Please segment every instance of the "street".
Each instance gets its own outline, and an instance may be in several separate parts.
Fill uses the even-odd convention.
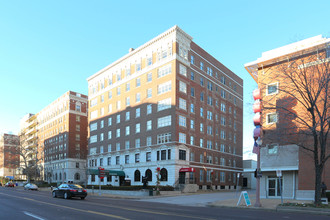
[[[41,220],[70,219],[159,219],[254,219],[297,219],[301,220],[306,219],[320,220],[329,218],[329,216],[323,216],[303,214],[280,213],[261,210],[234,209],[228,208],[206,207],[195,206],[196,207],[173,204],[169,204],[149,201],[142,201],[130,199],[115,199],[107,197],[102,197],[95,195],[88,195],[86,200],[74,199],[67,200],[60,198],[52,198],[50,191],[25,191],[21,188],[8,188],[0,187],[0,219],[37,219]]]

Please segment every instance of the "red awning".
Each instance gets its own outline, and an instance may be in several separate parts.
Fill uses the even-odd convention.
[[[178,171],[181,172],[195,172],[195,169],[193,168],[182,168]]]

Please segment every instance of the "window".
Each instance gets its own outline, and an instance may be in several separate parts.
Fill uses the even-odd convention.
[[[179,133],[179,141],[180,143],[184,143],[185,145],[186,141],[186,134],[182,133]]]
[[[148,66],[152,65],[152,57],[153,56],[147,58],[147,64]]]
[[[100,166],[103,166],[103,158],[100,158]]]
[[[200,123],[200,132],[204,132],[204,128],[203,123]]]
[[[147,126],[146,130],[148,131],[152,129],[152,121],[150,120],[147,121]]]
[[[225,103],[221,103],[220,108],[220,109],[222,112],[226,112],[226,107]]]
[[[108,94],[108,99],[111,99],[112,97],[112,91],[109,91]]]
[[[116,138],[119,138],[120,136],[120,129],[117,129],[116,132]]]
[[[161,150],[161,160],[166,160],[166,150]]]
[[[125,164],[129,164],[129,155],[125,155]]]
[[[76,134],[76,141],[80,141],[80,134]]]
[[[213,100],[211,96],[207,96],[207,104],[211,106],[213,105]]]
[[[141,63],[137,63],[136,66],[136,72],[140,71],[141,69]]]
[[[152,113],[152,104],[148,104],[147,107],[147,115]]]
[[[194,145],[194,136],[190,136],[190,145]]]
[[[104,139],[104,133],[101,133],[100,136],[100,141],[103,141]]]
[[[220,145],[220,150],[221,152],[225,152],[225,145],[223,144]]]
[[[91,123],[90,126],[90,131],[98,130],[97,129],[97,122],[93,122],[95,123]]]
[[[130,104],[130,97],[126,97],[126,106],[129,106]]]
[[[220,182],[225,182],[225,172],[220,172]]]
[[[226,80],[225,76],[221,76],[220,78],[220,82],[225,85],[226,84]]]
[[[226,118],[224,116],[220,116],[220,124],[224,126],[226,125]]]
[[[167,65],[158,69],[158,78],[162,77],[171,73],[171,64],[170,64],[168,65]]]
[[[171,149],[168,149],[168,160],[172,159],[171,158]]]
[[[168,174],[167,169],[163,168],[160,170],[160,181],[167,181],[168,180],[168,176],[167,178]]]
[[[117,95],[119,96],[121,93],[120,87],[117,87]]]
[[[96,98],[90,101],[90,107],[93,107],[97,105],[97,98]]]
[[[126,83],[126,92],[129,91],[130,91],[130,83]]]
[[[81,105],[80,104],[76,104],[76,111],[81,112]],[[102,95],[102,97],[103,97],[103,96]]]
[[[201,137],[200,142],[200,147],[203,148],[204,146],[204,141]]]
[[[134,173],[134,180],[135,182],[139,182],[141,178],[141,174],[139,170],[136,170]]]
[[[200,69],[203,70],[204,70],[204,63],[202,62],[200,62]]]
[[[200,77],[200,85],[203,86],[204,86],[204,78],[202,77]]]
[[[212,126],[207,126],[207,134],[209,135],[213,135],[213,130]]]
[[[161,144],[171,142],[171,133],[163,133],[165,134],[161,134],[157,135],[157,144]]]
[[[139,139],[135,139],[135,148],[140,148],[140,139],[138,138]]]
[[[149,169],[147,169],[145,173],[145,176],[148,181],[152,181],[152,171]]]
[[[207,86],[208,90],[212,91],[213,90],[213,86],[212,82],[208,81],[207,84]]]
[[[130,112],[129,111],[125,113],[125,120],[128,121],[130,120]]]
[[[268,84],[266,87],[266,95],[270,95],[278,93],[278,82],[276,83]]]
[[[200,117],[204,117],[204,112],[202,106],[200,109]]]
[[[171,98],[167,98],[169,99],[163,99],[165,100],[158,101],[157,110],[157,111],[161,111],[166,109],[171,108]]]
[[[187,91],[187,84],[181,81],[179,81],[179,91],[185,93],[186,95]]]
[[[80,116],[78,115],[76,115],[76,121],[79,122],[80,122]]]
[[[211,76],[213,76],[213,71],[211,67],[207,67],[207,74]]]
[[[108,131],[108,139],[111,139],[112,137],[112,131]]]
[[[191,80],[195,80],[195,76],[194,72],[191,72],[191,77],[190,78]]]
[[[126,136],[130,135],[130,126],[126,126],[125,130],[125,134]]]
[[[141,95],[142,94],[138,93],[136,95],[136,103],[141,101]]]
[[[191,64],[194,64],[194,57],[195,56],[191,55],[191,59],[190,60]]]
[[[182,75],[187,76],[187,69],[184,65],[180,64],[179,69],[179,73]]]
[[[157,123],[158,122],[157,128],[159,128],[169,126],[171,125],[171,115],[167,116],[159,118],[158,119]]]
[[[136,87],[142,86],[141,85],[141,80],[142,79],[138,78],[136,80]]]
[[[108,152],[111,152],[112,150],[111,151],[112,145],[110,144],[108,144]]]
[[[226,138],[226,131],[224,130],[222,130],[221,129],[220,134],[221,139],[225,140]]]
[[[195,97],[195,88],[191,87],[191,96],[194,97]]]
[[[140,108],[137,108],[136,111],[136,118],[140,117]]]
[[[200,170],[200,182],[204,182],[204,170]]]
[[[111,113],[112,111],[112,104],[109,104],[108,107],[108,112]]]
[[[140,133],[140,123],[137,123],[136,126],[135,132],[138,133]]]
[[[191,129],[195,129],[195,124],[193,119],[191,119],[190,122],[190,127]]]
[[[276,155],[278,152],[278,144],[270,144],[266,147],[268,147],[268,155]]]
[[[191,152],[190,155],[190,161],[195,161],[195,153]]]
[[[204,101],[204,92],[201,92],[200,95],[200,101]]]
[[[211,111],[207,111],[207,119],[209,120],[213,120],[213,113]]]
[[[111,157],[108,157],[107,160],[107,165],[110,166],[111,164]]]
[[[116,106],[118,111],[119,109],[120,111],[121,105],[121,101],[117,101]]]
[[[183,57],[184,59],[188,60],[188,55],[186,54],[188,54],[186,49],[181,46],[179,46],[179,56]]]
[[[120,122],[120,117],[119,113],[116,117],[116,123],[119,124]]]
[[[163,94],[167,92],[171,91],[171,81],[169,81],[164,83],[163,83],[159,85],[158,86],[158,92],[159,96],[161,94]]]
[[[221,88],[220,93],[221,97],[225,99],[226,99],[226,91],[222,89]]]
[[[191,113],[195,113],[195,106],[192,102],[190,105],[190,111]]]
[[[116,156],[116,165],[119,165],[120,163],[120,156]]]
[[[147,152],[146,155],[146,161],[148,161],[146,162],[151,161],[151,152]]]
[[[186,101],[185,99],[179,98],[179,108],[185,110],[187,110]]]
[[[127,77],[130,76],[131,72],[131,70],[132,69],[128,68],[126,70],[126,75]]]
[[[152,89],[150,88],[148,89],[147,90],[147,98],[151,98],[152,96]]]
[[[140,161],[140,154],[138,153],[136,154],[135,155],[135,163],[139,163]]]
[[[179,160],[186,160],[186,151],[184,150],[179,150]]]
[[[150,136],[148,136],[146,140],[146,144],[147,146],[151,146],[152,144],[152,137]]]
[[[152,73],[148,73],[147,76],[147,82],[151,82],[152,80]]]
[[[213,147],[213,142],[211,141],[207,141],[207,147],[208,149],[212,149]]]
[[[277,122],[277,114],[275,113],[270,113],[266,114],[267,125],[268,124],[273,124]]]
[[[179,126],[186,127],[186,117],[179,115]]]

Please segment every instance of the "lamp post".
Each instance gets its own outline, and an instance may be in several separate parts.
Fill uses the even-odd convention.
[[[254,205],[254,207],[261,207],[260,198],[260,176],[261,178],[260,173],[260,149],[262,144],[262,140],[259,136],[257,140],[256,141],[256,142],[258,146],[257,163],[257,167],[256,184],[256,201]]]

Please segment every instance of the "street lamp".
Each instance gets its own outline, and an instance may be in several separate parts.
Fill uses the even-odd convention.
[[[254,207],[261,207],[260,198],[260,179],[261,175],[260,166],[260,149],[262,144],[262,140],[259,136],[257,140],[256,139],[256,143],[258,146],[257,160],[257,164],[256,181],[256,201],[254,205]]]

